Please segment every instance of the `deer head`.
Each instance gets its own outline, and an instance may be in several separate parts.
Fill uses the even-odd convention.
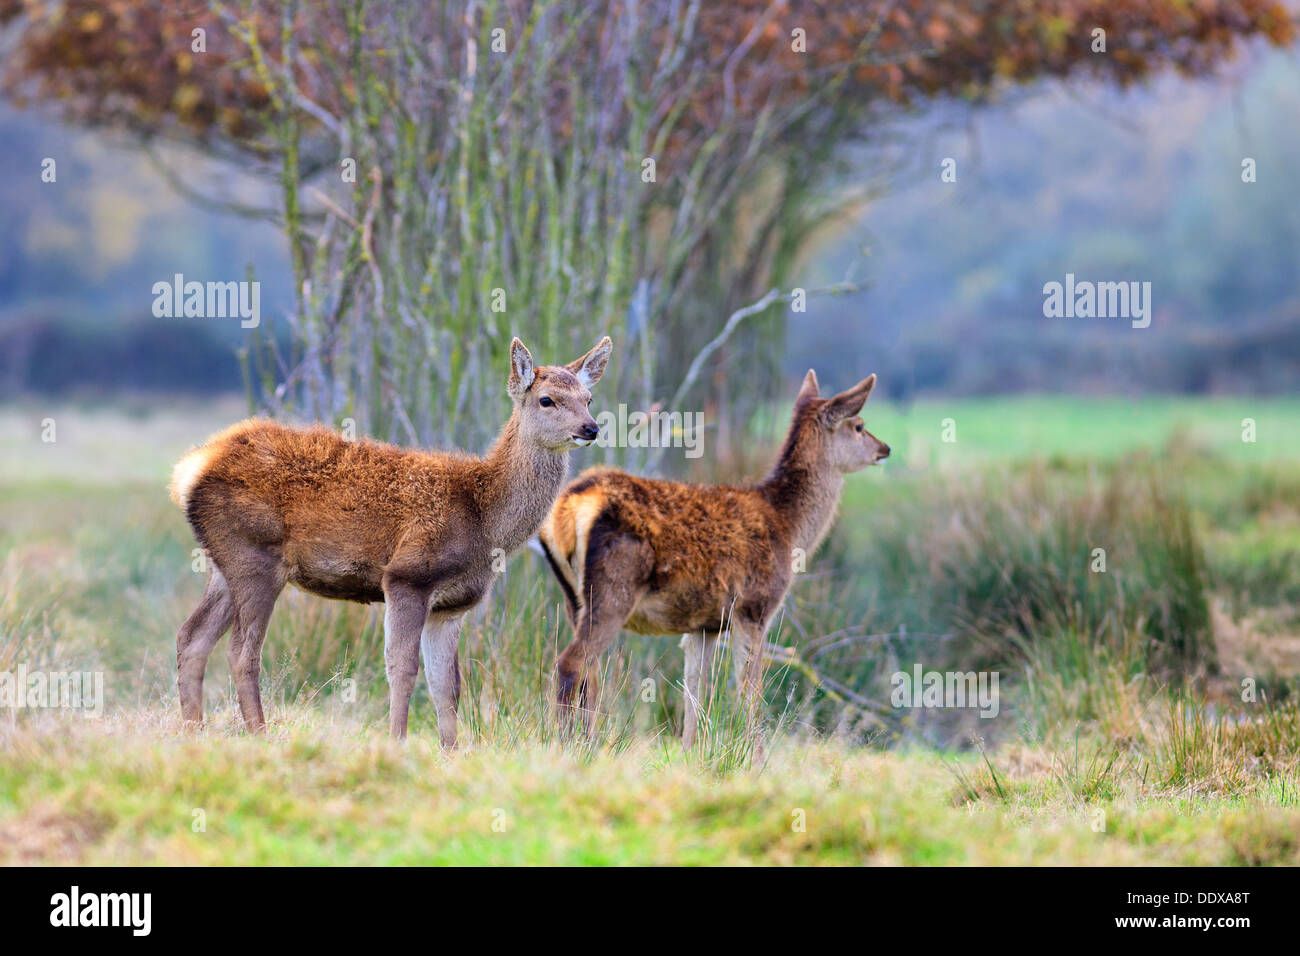
[[[564,452],[576,447],[590,445],[598,436],[598,426],[588,410],[592,397],[590,389],[603,375],[612,349],[611,339],[607,336],[580,358],[563,366],[536,366],[528,350],[518,338],[511,340],[511,367],[506,390],[515,404],[520,438],[556,452]]]
[[[809,369],[795,403],[795,421],[804,421],[806,437],[822,451],[828,464],[841,473],[853,472],[883,461],[890,453],[889,447],[866,430],[863,420],[858,414],[874,387],[877,378],[874,373],[854,386],[830,398],[820,398],[818,382],[814,371]]]

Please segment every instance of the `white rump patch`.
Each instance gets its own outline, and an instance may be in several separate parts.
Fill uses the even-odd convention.
[[[206,469],[212,452],[206,448],[199,448],[187,454],[174,466],[171,483],[171,494],[173,499],[183,509],[187,508],[191,492]]]
[[[573,511],[573,518],[575,529],[575,548],[570,562],[571,573],[569,582],[580,605],[584,603],[582,597],[585,587],[584,576],[585,572],[588,537],[591,526],[606,504],[605,495],[581,496]]]

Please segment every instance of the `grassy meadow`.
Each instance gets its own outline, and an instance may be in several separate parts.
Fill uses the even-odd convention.
[[[243,734],[221,643],[208,664],[206,729],[183,731],[174,686],[174,632],[203,592],[189,530],[164,491],[170,464],[192,443],[243,413],[238,403],[0,408],[0,671],[102,671],[107,707],[98,719],[72,711],[0,708],[0,862],[116,864],[421,863],[1300,864],[1300,399],[1025,398],[868,405],[867,426],[896,450],[886,466],[849,477],[836,531],[798,581],[770,639],[780,648],[766,687],[768,748],[760,760],[737,729],[726,660],[719,661],[705,724],[692,752],[680,748],[682,654],[676,639],[623,636],[608,659],[599,731],[591,743],[559,742],[549,719],[550,665],[568,638],[557,589],[535,553],[523,551],[464,629],[461,750],[441,753],[428,693],[416,691],[410,740],[402,747],[386,740],[381,610],[286,593],[273,616],[264,654],[263,695],[270,727],[262,738]],[[892,707],[890,674],[914,668],[998,673],[999,712]],[[771,444],[757,439],[749,470],[760,470]],[[1254,442],[1243,441],[1243,419],[1254,420]],[[595,459],[576,452],[574,470]]]

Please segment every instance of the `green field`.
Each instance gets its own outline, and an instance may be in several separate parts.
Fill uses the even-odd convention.
[[[1300,400],[1238,397],[1224,398],[1150,396],[1129,399],[1062,396],[1029,397],[917,402],[904,409],[886,404],[869,409],[869,422],[874,434],[888,435],[907,461],[938,466],[1062,456],[1077,459],[1110,460],[1138,451],[1161,451],[1173,447],[1244,462],[1296,459],[1300,445]],[[943,421],[950,418],[955,426],[955,442],[943,442]],[[1244,419],[1255,421],[1255,441],[1242,441]]]
[[[794,589],[773,640],[800,653],[797,666],[773,668],[767,689],[769,754],[757,762],[731,720],[731,694],[721,666],[707,726],[693,752],[679,747],[681,653],[675,640],[624,637],[610,656],[600,734],[589,746],[557,741],[547,705],[550,662],[567,637],[557,590],[533,553],[522,553],[463,635],[462,751],[441,754],[425,690],[416,692],[412,738],[402,747],[387,742],[379,611],[290,594],[278,606],[267,642],[262,686],[271,728],[257,739],[243,735],[221,647],[208,666],[208,726],[198,735],[181,729],[174,688],[174,631],[203,591],[183,517],[165,497],[167,468],[186,447],[241,413],[237,404],[127,408],[10,406],[0,411],[0,669],[103,671],[108,707],[100,719],[58,709],[0,711],[0,862],[169,863],[1184,863],[1189,864],[1300,863],[1300,440],[1300,400],[1024,398],[868,406],[868,427],[896,450],[886,467],[850,477],[836,532]],[[889,673],[912,665],[1000,672],[1002,701],[998,718],[890,708]],[[843,631],[845,647],[813,656],[819,636]],[[1242,442],[1242,418],[1255,419],[1256,442]],[[1106,551],[1106,572],[1091,570],[1094,548]],[[45,418],[54,419],[56,441],[41,441]]]

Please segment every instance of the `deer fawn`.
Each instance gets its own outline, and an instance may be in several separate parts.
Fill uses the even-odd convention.
[[[808,371],[796,400],[791,425],[776,465],[765,480],[751,487],[694,485],[645,479],[610,469],[590,469],[563,491],[538,535],[563,592],[575,640],[558,656],[556,688],[562,726],[570,727],[578,716],[589,729],[598,697],[596,670],[597,661],[621,628],[648,635],[684,632],[686,701],[683,740],[688,748],[694,741],[704,683],[719,633],[729,627],[750,732],[756,735],[766,630],[792,583],[796,555],[812,553],[829,530],[841,493],[844,475],[884,460],[890,449],[868,432],[857,415],[875,385],[875,374],[832,398],[820,398],[815,372]]]
[[[443,746],[454,747],[460,683],[457,642],[463,618],[483,597],[503,559],[534,534],[567,477],[568,450],[594,442],[599,430],[588,410],[591,388],[603,375],[613,345],[607,336],[583,357],[565,366],[537,366],[519,339],[512,340],[507,388],[514,410],[486,458],[408,450],[372,441],[348,442],[327,427],[294,429],[266,420],[249,420],[230,427],[184,457],[175,467],[171,489],[213,565],[202,601],[177,634],[178,688],[184,720],[202,722],[202,684],[207,660],[216,642],[234,624],[228,657],[244,722],[254,732],[265,726],[258,685],[262,647],[273,606],[286,582],[323,597],[363,602],[385,601],[385,662],[390,691],[390,734],[404,738],[421,651]]]

